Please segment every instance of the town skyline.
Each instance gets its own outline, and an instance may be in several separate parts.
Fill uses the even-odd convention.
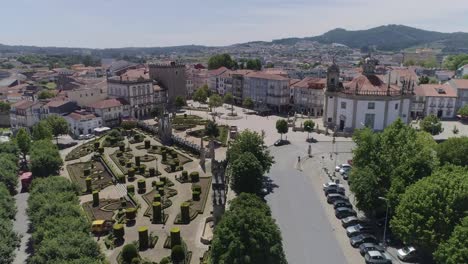
[[[106,1],[95,3],[88,1],[81,1],[77,3],[66,3],[58,0],[38,1],[26,1],[5,2],[3,6],[5,12],[0,19],[0,23],[8,26],[3,29],[1,43],[7,45],[28,45],[46,47],[109,48],[138,47],[165,47],[187,45],[224,46],[254,41],[265,41],[293,37],[308,37],[317,36],[335,28],[344,28],[348,30],[362,30],[388,24],[400,24],[432,31],[447,32],[461,32],[468,28],[468,20],[460,19],[453,24],[453,17],[465,17],[468,13],[468,2],[457,0],[453,0],[450,5],[435,1],[412,1],[408,3],[401,0],[376,3],[362,0],[342,1],[325,1],[321,0],[307,1],[268,1],[260,0],[231,3],[217,3],[213,1],[205,1],[201,3],[167,3],[159,1],[139,1],[133,6],[127,6],[121,1]],[[22,10],[22,19],[15,19],[15,10]],[[422,6],[425,12],[413,12]],[[320,19],[312,14],[321,14]]]

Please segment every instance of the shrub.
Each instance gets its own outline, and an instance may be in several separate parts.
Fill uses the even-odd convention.
[[[91,172],[90,168],[86,168],[83,170],[84,176],[89,176]]]
[[[139,174],[144,175],[144,174],[146,170],[147,169],[143,166],[140,166],[139,169]]]
[[[192,191],[195,191],[201,193],[201,186],[199,185],[194,184],[192,187]]]
[[[182,241],[181,242],[180,228],[177,227],[173,227],[170,231],[171,247],[173,247],[177,245],[181,245]]]
[[[139,179],[137,182],[137,186],[139,190],[139,191],[147,189],[146,188],[146,181],[142,179]]]
[[[174,158],[176,159],[173,159],[173,163],[177,166],[181,165],[180,164],[180,160],[178,158]]]
[[[116,156],[118,157],[122,157],[123,156],[123,152],[120,150],[116,152]]]
[[[123,239],[123,238],[125,234],[124,226],[121,224],[114,224],[113,227],[113,235],[118,239]]]
[[[127,188],[127,192],[133,194],[135,193],[135,186],[133,185],[128,185]]]
[[[171,254],[171,258],[173,262],[178,263],[184,260],[185,258],[185,253],[183,248],[181,245],[177,245],[173,247],[172,246]]]
[[[182,171],[181,178],[184,180],[188,180],[188,172],[186,171]]]
[[[190,213],[189,208],[190,204],[187,202],[183,202],[180,207],[181,211],[181,218],[182,222],[187,224],[190,223]]]
[[[125,150],[125,145],[119,145],[119,150],[120,152],[124,152]]]
[[[136,217],[136,208],[127,208],[125,211],[126,218],[129,220],[134,220]]]
[[[149,149],[150,147],[150,140],[145,140],[144,143],[145,149]]]
[[[140,157],[139,156],[135,156],[135,164],[138,168],[140,165]]]
[[[100,147],[100,142],[99,141],[95,141],[94,144],[94,149],[95,151],[99,149]]]
[[[99,191],[93,191],[92,195],[93,199],[93,206],[98,206],[99,204]]]
[[[98,150],[98,152],[102,155],[104,152],[104,148],[103,147],[99,147]]]
[[[190,175],[191,182],[199,182],[199,173],[197,172],[191,172]]]
[[[139,249],[142,250],[147,249],[148,247],[149,238],[148,233],[148,227],[144,226],[138,228],[139,242]]]
[[[192,200],[195,201],[199,201],[200,199],[200,192],[196,191],[192,191]]]
[[[152,177],[156,175],[156,170],[153,166],[152,168],[149,168],[149,173],[150,177]]]
[[[133,244],[128,244],[124,246],[122,250],[122,258],[125,262],[129,263],[130,262],[135,258],[138,257],[138,251],[135,245]]]
[[[135,169],[131,168],[129,169],[128,170],[128,174],[129,180],[132,179],[134,179],[135,175]]]
[[[167,257],[166,257],[162,259],[161,258],[160,264],[170,264],[171,260]]]
[[[126,163],[126,167],[129,168],[131,168],[132,164],[130,161]]]

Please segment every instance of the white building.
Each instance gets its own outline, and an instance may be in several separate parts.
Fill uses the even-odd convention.
[[[10,111],[10,123],[12,130],[16,130],[22,127],[30,128],[41,120],[47,116],[47,111],[44,106],[45,103],[37,101],[22,100],[12,105]]]
[[[326,79],[320,79],[308,77],[304,79],[291,85],[292,96],[293,98],[293,103],[295,110],[315,117],[323,115],[324,99],[324,92],[326,84]]]
[[[455,110],[457,111],[462,107],[467,104],[468,104],[468,79],[453,79],[448,82],[448,84],[454,89],[455,89],[457,96],[457,101]]]
[[[127,118],[130,114],[130,106],[125,99],[117,98],[109,99],[104,100],[88,105],[87,109],[102,118],[103,124],[105,126],[115,126],[120,124],[122,118]]]
[[[66,94],[69,100],[77,103],[78,106],[83,107],[84,107],[90,104],[101,101],[107,98],[107,88],[103,85],[96,85],[98,86],[89,87],[85,87],[72,90],[66,91]]]
[[[456,91],[448,84],[441,85],[439,84],[422,84],[415,88],[415,95],[418,97],[424,97],[425,105],[424,109],[423,116],[435,115],[439,118],[453,118],[456,112],[455,109],[457,97]]]
[[[263,72],[253,72],[248,74],[244,78],[244,88],[242,98],[251,98],[257,106],[255,107],[261,109],[266,107],[270,110],[281,112],[286,111],[289,105],[290,95],[289,82],[289,78],[283,76],[265,73]]]
[[[73,135],[78,137],[79,135],[92,134],[95,128],[99,128],[103,125],[102,118],[97,116],[93,113],[82,111],[77,112],[73,112],[63,117],[68,122],[69,126],[69,130]]]
[[[230,70],[225,67],[220,67],[219,69],[213,70],[208,71],[208,88],[212,91],[216,93],[219,93],[220,90],[224,91],[224,81],[221,76],[224,72],[228,71]]]
[[[338,66],[333,65],[328,69],[327,76],[327,87],[325,93],[325,108],[323,118],[324,125],[339,132],[351,132],[355,129],[369,127],[375,130],[382,130],[400,117],[405,124],[409,122],[410,109],[413,93],[414,83],[404,81],[402,87],[392,84],[386,83],[375,74],[375,67],[379,61],[373,59],[367,58],[363,64],[363,73],[355,78],[351,81],[346,83],[340,83],[340,74]]]

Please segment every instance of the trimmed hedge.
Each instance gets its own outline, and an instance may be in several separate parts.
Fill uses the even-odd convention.
[[[190,178],[192,183],[199,182],[199,173],[195,171],[190,173]]]

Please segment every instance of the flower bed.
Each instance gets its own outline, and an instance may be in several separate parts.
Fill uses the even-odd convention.
[[[86,182],[86,178],[91,178],[91,190],[100,190],[104,188],[113,184],[112,178],[111,174],[107,171],[101,162],[96,160],[93,160],[89,162],[69,164],[67,167],[71,180],[78,185],[80,190],[81,194],[89,193],[90,190],[87,190]],[[89,176],[84,174],[89,170]]]

